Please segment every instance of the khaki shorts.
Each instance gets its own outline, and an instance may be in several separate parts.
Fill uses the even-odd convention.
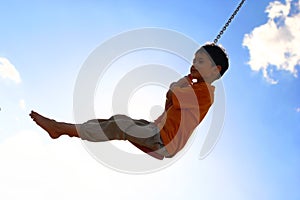
[[[81,139],[94,142],[100,142],[112,140],[126,140],[148,148],[158,153],[167,157],[169,155],[165,147],[160,135],[160,131],[158,127],[152,122],[142,119],[137,120],[129,117],[125,115],[115,115],[108,119],[98,119],[90,120],[80,125],[79,132]]]

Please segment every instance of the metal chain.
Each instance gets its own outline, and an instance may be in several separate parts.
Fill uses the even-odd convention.
[[[246,0],[242,0],[239,4],[238,6],[231,16],[221,30],[214,40],[214,42],[212,43],[216,44],[230,24],[236,15],[239,11],[242,6]]]

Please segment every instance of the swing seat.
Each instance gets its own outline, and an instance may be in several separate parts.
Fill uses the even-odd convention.
[[[144,146],[142,146],[138,144],[131,141],[130,141],[132,144],[142,151],[155,158],[159,160],[163,160],[164,158],[164,156],[160,154],[157,153],[151,149],[148,148]]]

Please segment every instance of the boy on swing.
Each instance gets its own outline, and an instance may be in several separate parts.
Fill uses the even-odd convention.
[[[93,142],[100,142],[112,140],[127,140],[143,151],[159,159],[166,157],[172,157],[184,147],[194,130],[200,123],[207,113],[214,100],[214,87],[211,83],[220,78],[227,70],[229,65],[227,55],[224,49],[217,45],[213,44],[206,44],[199,49],[195,54],[192,65],[190,69],[190,74],[171,84],[166,96],[165,110],[160,117],[153,122],[149,122],[143,119],[137,120],[124,115],[115,115],[108,119],[96,119],[90,120],[82,124],[70,124],[49,119],[33,111],[30,114],[31,118],[42,128],[47,131],[51,138],[55,139],[63,135],[67,135],[71,137],[76,137]]]

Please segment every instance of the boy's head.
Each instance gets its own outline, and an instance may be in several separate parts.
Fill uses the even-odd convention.
[[[218,79],[223,76],[223,75],[227,70],[229,66],[229,64],[228,57],[223,48],[217,45],[213,44],[207,44],[203,46],[195,53],[195,57],[193,61],[193,64],[191,68],[191,74],[194,78],[201,79],[207,82],[212,82]]]

